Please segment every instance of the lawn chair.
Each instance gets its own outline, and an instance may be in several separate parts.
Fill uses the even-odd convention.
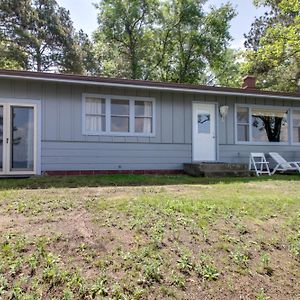
[[[288,162],[279,154],[275,152],[270,152],[269,154],[272,158],[277,164],[273,170],[272,172],[272,176],[275,172],[280,171],[278,172],[294,171],[298,171],[300,174],[300,162],[296,161]]]
[[[255,170],[256,174],[256,176],[261,176],[259,175],[266,174],[271,175],[269,168],[269,162],[267,162],[265,157],[264,153],[250,153],[249,166],[249,171],[254,170]]]

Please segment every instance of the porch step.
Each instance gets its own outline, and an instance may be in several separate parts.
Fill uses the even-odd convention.
[[[216,162],[212,163],[208,162],[198,162],[192,163],[184,164],[184,171],[188,174],[193,176],[206,177],[247,177],[251,176],[251,172],[249,172],[247,164],[231,163],[226,163]]]

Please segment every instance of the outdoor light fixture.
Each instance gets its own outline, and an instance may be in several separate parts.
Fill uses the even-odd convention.
[[[228,114],[229,106],[220,106],[220,114],[223,121],[224,121]]]

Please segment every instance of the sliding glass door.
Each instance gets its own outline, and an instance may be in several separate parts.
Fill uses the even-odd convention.
[[[35,105],[25,104],[10,104],[0,104],[0,175],[17,175],[36,174],[37,140],[37,108]]]

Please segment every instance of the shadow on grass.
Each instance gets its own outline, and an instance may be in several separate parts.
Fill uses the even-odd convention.
[[[66,176],[52,177],[45,176],[26,178],[27,179],[21,178],[0,179],[0,190],[21,189],[37,189],[60,188],[96,187],[110,187],[117,186],[121,187],[132,186],[150,186],[173,185],[204,185],[224,183],[224,184],[239,183],[255,182],[274,181],[278,180],[285,181],[300,181],[300,175],[275,175],[271,177],[267,176],[258,177],[236,178],[231,177],[221,178],[207,178],[193,177],[186,175],[133,175],[115,174],[111,175]]]

